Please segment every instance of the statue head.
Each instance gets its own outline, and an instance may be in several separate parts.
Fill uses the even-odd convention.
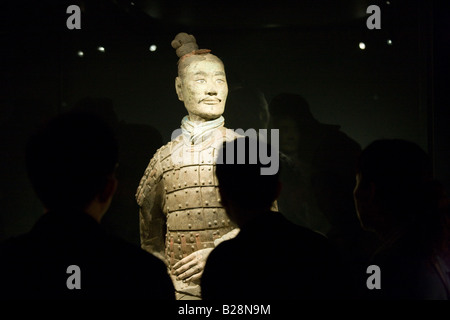
[[[194,36],[183,33],[179,33],[171,43],[179,58],[178,65],[178,75],[175,80],[175,85],[177,94],[180,101],[183,101],[189,115],[190,121],[206,121],[213,120],[221,116],[224,112],[226,99],[228,94],[228,87],[223,62],[216,56],[210,53],[210,50],[204,49],[199,50]]]

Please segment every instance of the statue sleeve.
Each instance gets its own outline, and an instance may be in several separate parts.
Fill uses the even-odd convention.
[[[162,181],[162,171],[159,159],[159,152],[157,152],[148,165],[140,182],[136,195],[136,199],[139,206],[139,218],[141,247],[159,258],[167,264],[165,257],[165,242],[166,218],[162,209],[164,205],[164,187]]]

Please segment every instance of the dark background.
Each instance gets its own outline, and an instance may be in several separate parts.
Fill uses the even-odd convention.
[[[440,3],[426,0],[358,1],[311,0],[301,1],[242,1],[238,4],[221,1],[106,0],[56,1],[11,1],[1,5],[1,60],[0,123],[1,127],[0,210],[0,240],[27,231],[42,213],[42,209],[27,180],[24,164],[24,147],[29,134],[41,123],[55,114],[79,106],[99,109],[118,130],[123,160],[119,174],[121,186],[104,223],[107,228],[132,242],[138,243],[137,222],[138,213],[133,196],[141,175],[154,151],[169,140],[173,130],[177,128],[186,112],[182,103],[177,99],[174,87],[177,57],[170,44],[178,32],[194,34],[200,47],[209,49],[224,61],[230,89],[241,85],[258,87],[268,100],[281,92],[301,93],[310,104],[312,113],[320,122],[340,125],[342,130],[364,147],[377,138],[402,138],[416,142],[433,156],[435,175],[448,188],[450,184],[449,143],[449,108],[447,96],[449,27]],[[68,30],[66,9],[71,3],[81,7],[81,30]],[[368,30],[366,9],[371,3],[381,7],[381,30]],[[365,51],[358,48],[361,41],[367,45]],[[154,44],[158,49],[152,52],[148,48]],[[105,47],[104,53],[97,50],[99,46]]]

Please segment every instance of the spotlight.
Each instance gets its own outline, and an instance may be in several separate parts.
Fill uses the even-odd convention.
[[[149,50],[153,52],[156,51],[157,47],[156,45],[152,44],[149,49]]]
[[[392,45],[392,43],[393,43],[391,39],[388,39],[387,42],[388,45]]]
[[[366,46],[364,42],[360,42],[359,44],[359,48],[362,50],[363,50],[367,47]]]
[[[105,52],[105,48],[101,46],[100,46],[96,49],[101,52]]]
[[[80,50],[80,51],[77,52],[77,54],[79,57],[83,57],[84,56],[84,52]]]

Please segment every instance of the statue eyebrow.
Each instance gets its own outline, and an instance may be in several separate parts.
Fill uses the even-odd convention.
[[[195,75],[201,75],[206,76],[207,74],[206,72],[202,71],[198,71],[193,74]],[[224,76],[225,76],[225,73],[222,71],[218,71],[214,73],[214,76],[219,76],[217,75]]]

